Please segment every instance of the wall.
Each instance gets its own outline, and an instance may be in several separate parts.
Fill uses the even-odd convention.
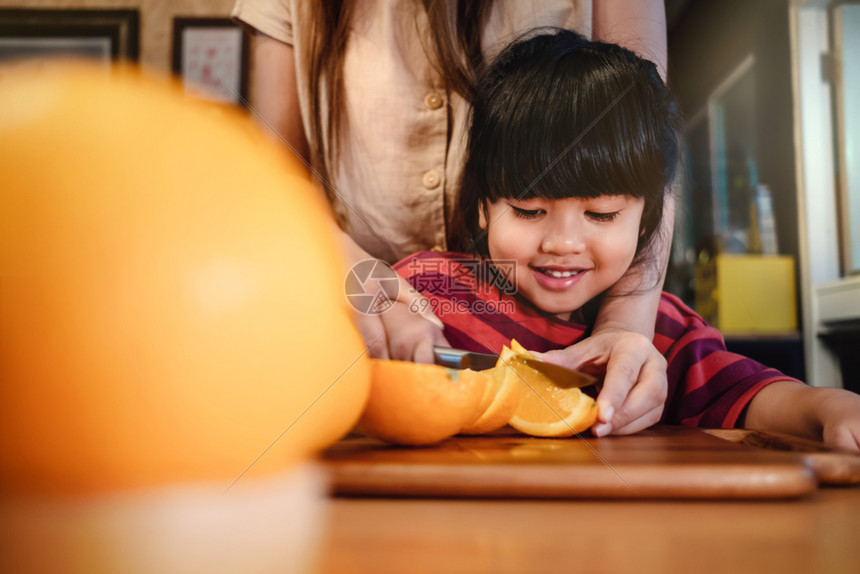
[[[0,0],[0,8],[26,8],[30,9],[49,8],[82,9],[120,9],[137,8],[140,12],[140,63],[149,68],[162,72],[169,72],[171,68],[172,30],[172,21],[174,16],[219,17],[228,17],[235,0],[116,0],[109,1],[101,0],[29,0],[25,3],[20,0]]]
[[[796,118],[799,213],[803,275],[805,353],[808,359],[808,382],[817,386],[841,386],[860,393],[860,357],[856,352],[860,346],[860,276],[842,277],[840,273],[838,238],[836,231],[839,214],[836,198],[835,164],[837,152],[834,148],[832,90],[823,67],[830,45],[827,0],[793,0],[792,7]]]
[[[799,246],[797,186],[795,164],[791,45],[789,15],[789,0],[722,0],[718,1],[694,0],[687,3],[682,12],[675,20],[668,36],[669,82],[688,118],[706,108],[708,98],[712,91],[750,55],[755,59],[754,70],[755,81],[754,126],[757,154],[758,181],[769,185],[773,196],[779,253],[793,256],[795,260],[795,284],[797,288],[797,316],[802,317],[800,278],[801,263]]]
[[[717,2],[690,1],[669,34],[669,82],[687,117],[703,108],[711,91],[751,53],[755,58],[756,96],[756,139],[758,143],[758,158],[759,182],[770,184],[774,199],[780,253],[798,256],[797,211],[793,140],[793,119],[788,4],[787,0],[721,0]]]

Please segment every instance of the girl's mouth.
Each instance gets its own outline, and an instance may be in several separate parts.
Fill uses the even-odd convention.
[[[561,268],[539,267],[531,266],[536,278],[539,283],[546,288],[553,290],[561,290],[568,289],[580,280],[582,276],[586,273],[587,269],[567,269]]]
[[[544,274],[554,278],[565,278],[577,275],[582,271],[580,270],[569,270],[563,271],[555,269],[541,268],[535,268],[539,271]]]

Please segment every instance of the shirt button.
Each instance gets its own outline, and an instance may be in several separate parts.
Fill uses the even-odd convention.
[[[424,186],[428,189],[434,189],[440,185],[441,179],[438,173],[434,170],[430,170],[424,174],[422,182]]]
[[[427,108],[431,110],[436,110],[442,106],[442,98],[439,94],[431,92],[426,95],[424,99],[424,103]]]

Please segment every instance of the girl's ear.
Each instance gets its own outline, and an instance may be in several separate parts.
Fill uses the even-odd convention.
[[[481,201],[479,204],[479,218],[478,225],[481,230],[486,230],[488,223],[488,214],[487,216],[488,207],[485,201]]]

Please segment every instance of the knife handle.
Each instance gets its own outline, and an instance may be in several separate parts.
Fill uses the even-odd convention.
[[[434,361],[437,365],[441,365],[449,368],[456,369],[468,368],[469,365],[464,365],[464,358],[468,364],[467,351],[443,347],[433,347],[434,357]]]

